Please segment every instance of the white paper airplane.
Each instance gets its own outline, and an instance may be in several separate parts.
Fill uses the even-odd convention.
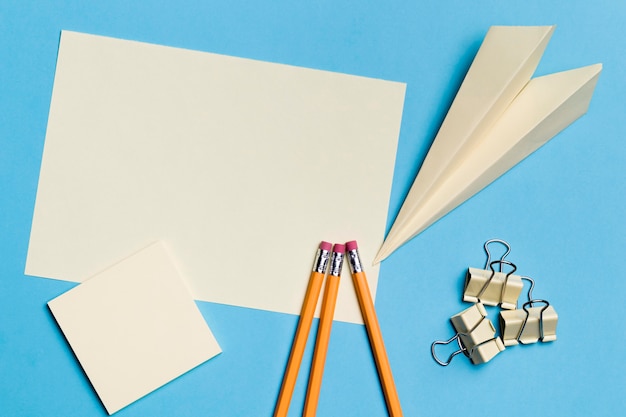
[[[465,78],[387,237],[375,259],[375,264],[389,256],[392,252],[478,192],[541,146],[587,111],[602,65],[598,64],[540,77],[530,80],[555,26],[541,27],[492,27],[488,32]]]

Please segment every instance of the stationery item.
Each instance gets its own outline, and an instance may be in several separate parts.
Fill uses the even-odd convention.
[[[328,347],[339,286],[341,272],[345,249],[344,245],[340,244],[334,244],[328,275],[325,287],[321,314],[317,333],[312,365],[309,378],[306,397],[303,414],[303,417],[314,417],[316,413],[322,381]]]
[[[602,65],[598,64],[540,77],[530,80],[554,27],[496,27],[489,30],[405,200],[383,244],[375,258],[375,262],[381,261],[402,245],[481,190],[544,144],[587,111]]]
[[[391,367],[386,352],[382,335],[375,310],[374,302],[369,289],[366,276],[363,268],[359,253],[359,248],[356,241],[349,241],[345,246],[347,253],[348,262],[357,296],[377,368],[390,417],[397,417],[402,416],[402,410],[392,374]]]
[[[306,292],[309,258],[297,245],[284,245],[290,241],[316,241],[319,236],[337,237],[361,234],[363,254],[372,259],[383,240],[402,112],[405,84],[387,81],[72,32],[62,31],[25,272],[30,275],[78,282],[106,267],[109,262],[146,245],[157,236],[163,238],[176,253],[194,299],[299,315],[302,300],[295,296]],[[357,299],[349,287],[339,288],[335,320],[362,323]],[[331,217],[310,201],[318,191],[332,201],[361,201],[358,211],[347,205],[337,205]],[[320,189],[322,174],[332,169],[338,177],[359,176],[351,188],[335,187]],[[359,158],[347,158],[337,164],[325,156],[329,147],[346,156],[358,151]],[[276,273],[275,258],[267,254],[274,247],[281,247],[280,273]],[[255,275],[237,269],[245,252],[247,264],[255,266]],[[376,266],[369,275],[369,286],[375,291],[379,272]]]
[[[539,341],[543,342],[547,342],[556,340],[556,331],[558,315],[553,307],[545,300],[533,300],[523,304],[522,309],[503,311],[500,312],[500,324],[503,342],[507,346],[519,344],[531,344]]]
[[[517,268],[514,264],[505,259],[512,249],[506,241],[499,239],[490,239],[484,245],[490,272],[474,268],[469,268],[466,280],[463,300],[477,303],[451,318],[451,322],[456,331],[456,335],[446,341],[436,341],[431,344],[431,353],[435,361],[442,366],[447,366],[456,355],[463,353],[475,364],[484,363],[490,360],[507,346],[556,340],[556,331],[558,315],[548,301],[541,299],[534,299],[532,293],[535,283],[531,277],[513,275]],[[493,324],[487,319],[484,304],[495,306],[499,305],[502,309],[499,316],[501,336],[497,337]],[[446,345],[453,342],[457,342],[459,348],[444,361],[437,356],[435,348],[439,345]],[[503,245],[506,250],[499,260],[492,261],[489,246],[492,242]],[[523,281],[528,281],[530,285],[527,295],[528,299],[521,309],[517,309],[517,300],[523,287]],[[510,267],[511,271],[506,274],[502,272],[502,265]],[[499,271],[494,271],[497,264]]]
[[[468,352],[468,356],[471,362],[475,365],[483,364],[486,363],[495,357],[495,356],[506,349],[502,341],[499,337],[495,337],[472,347]]]
[[[523,286],[521,276],[512,274],[518,269],[513,263],[505,260],[496,260],[489,264],[489,271],[470,267],[467,271],[463,296],[463,301],[468,302],[479,303],[492,306],[499,306],[504,309],[515,309]],[[494,268],[495,265],[506,265],[512,267],[508,273],[496,272]]]
[[[49,302],[48,306],[108,413],[112,414],[220,353],[220,348],[211,331],[205,322],[168,251],[163,243],[157,242],[106,269]]]
[[[449,365],[453,358],[457,355],[461,353],[468,357],[473,364],[482,364],[488,362],[499,353],[505,349],[505,346],[500,338],[496,336],[496,331],[491,321],[486,317],[487,313],[484,307],[481,303],[477,303],[459,313],[451,317],[450,321],[456,332],[455,336],[446,341],[436,341],[431,344],[431,353],[434,360],[440,365],[445,366]],[[446,345],[454,341],[457,342],[459,349],[451,354],[446,361],[441,360],[436,354],[436,346],[441,345]]]
[[[530,288],[528,292],[528,301],[522,305],[522,309],[518,309],[500,312],[500,326],[503,342],[507,346],[519,344],[529,344],[539,342],[547,342],[556,340],[556,330],[558,319],[558,315],[553,307],[548,301],[541,299],[533,299],[532,295],[532,291],[534,287],[534,281],[529,277],[523,277],[521,278],[530,282]]]
[[[484,243],[484,248],[487,258],[484,269],[473,268],[469,267],[466,276],[463,298],[465,302],[480,303],[493,306],[499,305],[505,309],[512,309],[516,308],[518,298],[523,286],[521,277],[512,274],[518,268],[513,264],[505,260],[511,249],[509,244],[505,241],[500,239],[490,239]],[[489,247],[494,244],[503,245],[506,250],[499,260],[491,262],[491,253]],[[509,273],[503,275],[502,268],[504,264],[508,266],[512,269]],[[498,266],[499,271],[495,272],[494,265]]]
[[[274,413],[274,417],[286,417],[287,415],[303,356],[319,296],[329,262],[331,248],[331,244],[323,241],[319,245],[313,265],[300,316],[293,344]]]

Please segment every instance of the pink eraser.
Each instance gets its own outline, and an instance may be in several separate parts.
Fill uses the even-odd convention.
[[[349,251],[353,250],[358,249],[358,246],[356,240],[352,240],[354,241],[350,241],[345,244],[346,250]]]
[[[329,243],[330,242],[322,241],[319,246],[319,247],[321,250],[330,251],[332,247],[333,246]]]
[[[345,253],[345,245],[341,244],[335,244],[333,248],[333,252],[338,253]]]

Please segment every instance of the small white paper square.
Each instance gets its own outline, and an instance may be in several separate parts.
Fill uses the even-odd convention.
[[[50,309],[88,377],[109,414],[117,411],[220,353],[221,349],[197,307],[190,293],[163,243],[157,242],[112,266],[48,303]]]

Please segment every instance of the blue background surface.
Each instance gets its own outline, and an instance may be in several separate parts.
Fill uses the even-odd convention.
[[[625,347],[626,289],[624,274],[626,179],[625,111],[626,83],[626,3],[614,0],[553,2],[476,0],[410,1],[252,1],[230,0],[52,1],[0,0],[0,416],[105,416],[104,410],[45,305],[75,284],[23,276],[60,34],[64,29],[405,82],[407,92],[388,220],[389,227],[484,36],[490,25],[558,25],[536,73],[541,75],[599,62],[605,64],[588,114],[504,176],[383,261],[376,306],[405,416],[426,416],[506,414],[511,417],[534,415],[606,416],[622,414],[626,387]],[[122,416],[271,416],[298,317],[207,303],[197,303],[223,348],[224,353],[116,414]],[[473,366],[461,355],[446,369],[435,364],[429,353],[431,341],[453,336],[448,318],[468,306],[459,300],[465,268],[484,265],[483,241],[495,236],[509,240],[513,249],[509,258],[518,264],[519,272],[537,280],[534,296],[550,300],[559,314],[558,340],[554,343],[512,347],[484,366]],[[335,322],[318,410],[318,416],[385,416],[386,411],[364,327]],[[301,413],[312,347],[310,343],[289,415]]]

